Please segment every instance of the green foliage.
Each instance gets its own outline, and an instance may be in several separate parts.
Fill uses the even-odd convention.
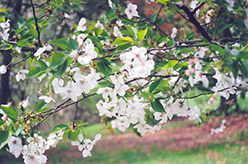
[[[0,140],[0,149],[1,149],[7,144],[10,139],[12,135],[9,131],[0,131],[0,137],[1,135]]]
[[[162,104],[161,103],[159,98],[156,98],[152,103],[151,101],[151,105],[154,111],[161,112],[165,112],[165,110]]]
[[[1,108],[12,121],[16,121],[18,116],[18,114],[14,108],[13,107],[9,107],[1,105]]]

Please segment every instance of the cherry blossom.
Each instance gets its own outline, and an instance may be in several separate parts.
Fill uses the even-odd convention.
[[[114,26],[113,36],[114,35],[116,37],[123,37],[122,33],[120,31],[117,26]]]
[[[76,31],[85,31],[86,29],[86,25],[85,27],[86,21],[86,19],[85,18],[81,18],[78,24]]]
[[[211,129],[211,130],[210,134],[213,135],[214,133],[217,134],[221,132],[223,132],[226,127],[224,124],[226,123],[226,121],[224,118],[221,122],[221,123],[220,127],[215,129]]]
[[[137,5],[135,5],[131,3],[130,2],[125,10],[125,13],[129,19],[132,19],[132,17],[138,17],[139,16],[137,10]]]
[[[24,108],[28,108],[27,107],[29,103],[29,96],[25,99],[27,100],[24,100],[21,102],[21,106]]]
[[[40,48],[35,52],[34,56],[39,58],[37,59],[39,59],[41,54],[45,52],[47,48],[45,46]]]
[[[11,136],[11,138],[8,143],[9,148],[9,152],[13,154],[15,157],[16,158],[18,158],[22,151],[22,142],[20,138],[18,137]]]
[[[78,62],[83,65],[86,65],[90,63],[93,58],[94,60],[97,56],[97,53],[94,49],[94,45],[92,44],[90,44],[86,46],[84,54],[80,55],[77,59]]]
[[[8,33],[10,29],[10,21],[8,18],[6,22],[2,22],[1,21],[0,26],[3,30],[0,34],[1,34],[2,39],[6,41],[9,39],[9,33]]]
[[[94,139],[93,141],[89,139],[85,139],[84,141],[82,134],[79,134],[78,137],[78,141],[73,141],[70,143],[74,146],[78,146],[78,150],[81,151],[82,151],[83,158],[84,157],[86,157],[91,156],[91,152],[95,143],[99,140],[100,140],[101,136],[101,134],[97,134]]]
[[[50,103],[51,101],[55,102],[55,100],[50,96],[43,96],[45,95],[39,97],[40,100],[44,100],[46,103]]]
[[[98,20],[95,26],[97,28],[99,28],[103,30],[104,29],[104,25],[99,21],[101,20]]]
[[[1,65],[0,68],[0,74],[5,74],[7,71],[7,66],[5,65]]]
[[[30,71],[23,69],[19,71],[16,75],[17,76],[15,76],[17,81],[24,80],[26,78],[26,74]]]
[[[122,27],[124,25],[121,20],[117,20],[116,23],[119,27]]]
[[[175,38],[177,34],[177,28],[173,27],[175,28],[172,29],[171,38]]]

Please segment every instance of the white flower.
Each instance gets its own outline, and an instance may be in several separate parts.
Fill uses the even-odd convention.
[[[3,30],[6,30],[10,28],[10,20],[9,19],[5,22],[1,22],[0,25]]]
[[[48,138],[47,136],[46,145],[47,145],[46,149],[48,149],[51,147],[49,146],[55,147],[56,147],[56,146],[58,142],[58,141],[63,139],[64,130],[62,130],[58,131],[59,132],[49,134]]]
[[[77,59],[78,62],[83,65],[86,65],[90,63],[93,58],[94,60],[97,56],[97,53],[94,49],[94,45],[92,44],[90,44],[86,46],[84,54],[80,55]]]
[[[85,27],[86,21],[86,19],[85,18],[81,18],[78,24],[76,31],[85,31],[86,29],[86,25]]]
[[[77,37],[77,41],[80,47],[81,45],[82,47],[84,39],[87,37],[87,34],[79,34]]]
[[[47,157],[45,155],[41,154],[36,154],[32,153],[34,154],[27,154],[23,156],[24,160],[24,163],[27,164],[45,164],[47,161]]]
[[[21,105],[24,109],[25,108],[28,106],[29,102],[28,103],[29,97],[29,96],[25,99],[27,100],[23,100],[21,103]]]
[[[46,51],[46,47],[45,46],[40,48],[35,52],[34,56],[39,58],[38,59],[41,57],[39,56]]]
[[[62,87],[64,84],[64,82],[61,78],[60,80],[57,78],[55,78],[52,83],[52,85],[54,89],[54,91],[56,94],[61,93],[61,89],[64,87]]]
[[[117,20],[116,23],[119,27],[123,26],[124,25],[121,20]]]
[[[69,55],[70,57],[75,58],[76,58],[78,53],[77,50],[73,50]]]
[[[137,10],[137,5],[135,5],[131,3],[130,2],[125,10],[125,13],[129,19],[133,19],[131,18],[136,16],[137,18],[139,16]]]
[[[199,0],[192,0],[190,4],[191,9],[195,9],[197,5],[198,1]]]
[[[116,37],[123,37],[122,33],[120,31],[117,26],[114,26],[113,36],[114,35]]]
[[[201,122],[200,115],[201,115],[200,110],[198,107],[194,107],[192,108],[188,111],[189,119],[190,120],[195,122],[196,123]]]
[[[0,68],[0,74],[5,74],[7,71],[7,66],[5,65],[1,65]]]
[[[104,29],[104,25],[99,21],[101,20],[98,20],[95,26],[97,28],[99,28],[103,30]]]
[[[172,29],[171,38],[175,38],[177,34],[177,28],[173,27],[175,28]]]
[[[234,3],[234,1],[232,0],[226,0],[226,1],[228,4],[228,9],[229,11],[233,11]]]
[[[45,44],[46,50],[48,51],[50,51],[54,48],[49,44]]]
[[[70,18],[70,15],[66,13],[64,13],[64,17],[68,19]]]
[[[110,0],[108,0],[108,4],[110,8],[113,8],[114,7],[112,1]]]
[[[11,153],[16,157],[14,158],[18,158],[21,153],[22,149],[22,142],[20,138],[12,136],[9,142],[8,141],[9,151]]]
[[[101,139],[102,135],[101,134],[97,134],[94,139],[94,141],[97,141]]]
[[[48,96],[43,96],[45,95],[39,97],[40,100],[44,100],[47,104],[51,102],[51,101],[55,102],[55,101],[52,97]]]
[[[26,77],[27,72],[28,74],[28,70],[23,70],[25,69],[21,70],[17,73],[16,77],[15,75],[17,81],[24,80]]]
[[[117,92],[120,96],[124,96],[126,92],[126,90],[130,89],[129,88],[128,85],[123,84],[123,85],[119,83],[116,83],[115,86],[116,94]]]
[[[224,125],[226,121],[224,118],[221,122],[221,123],[220,127],[215,129],[211,129],[211,130],[210,134],[213,135],[214,133],[219,134],[217,133],[223,132],[226,127],[225,125]]]
[[[114,93],[113,92],[112,88],[106,87],[104,88],[100,88],[97,90],[97,94],[102,94],[102,97],[106,100],[108,100],[108,96],[111,96],[112,97]]]
[[[78,137],[78,141],[73,141],[72,140],[71,145],[76,146],[78,146],[78,150],[81,151],[82,151],[84,147],[83,144],[83,138],[82,134],[79,134]]]
[[[77,102],[77,97],[81,96],[81,91],[75,83],[71,82],[71,85],[70,82],[68,82],[66,86],[62,88],[61,89],[60,95],[61,95],[63,99],[70,98],[71,98],[71,100],[75,102],[76,100]]]
[[[158,123],[162,124],[167,122],[168,118],[168,116],[163,112],[155,112],[154,115],[154,119],[158,121],[160,120],[160,122]]]

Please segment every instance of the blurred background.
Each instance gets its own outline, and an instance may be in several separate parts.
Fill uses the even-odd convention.
[[[131,129],[124,133],[113,129],[102,123],[103,120],[98,116],[95,104],[102,98],[99,96],[95,96],[84,101],[79,104],[80,109],[77,115],[77,119],[81,122],[88,122],[90,126],[85,127],[86,138],[92,138],[98,133],[103,134],[103,138],[96,144],[91,157],[83,159],[82,154],[66,140],[59,143],[57,147],[46,152],[49,164],[62,163],[66,164],[95,163],[104,164],[117,163],[126,164],[130,163],[145,164],[203,164],[207,163],[230,164],[241,164],[248,163],[248,113],[247,115],[248,108],[247,99],[237,98],[233,105],[231,105],[226,108],[211,113],[215,118],[201,118],[206,122],[201,125],[195,125],[185,119],[176,118],[164,125],[161,131],[141,137],[136,136]],[[96,21],[101,17],[105,10],[108,0],[79,0],[77,5],[72,5],[68,13],[68,8],[64,7],[60,7],[48,17],[44,16],[47,12],[47,8],[43,7],[37,8],[37,13],[42,19],[46,20],[49,26],[43,34],[42,40],[49,40],[57,38],[64,37],[71,32],[71,27],[76,24],[83,17],[90,21]],[[15,80],[15,76],[19,69],[27,67],[24,64],[13,68],[12,72],[1,76],[1,86],[0,90],[1,104],[6,104],[10,102],[14,105],[23,100],[31,93],[30,104],[34,106],[38,103],[39,89],[45,87],[38,83],[38,80],[33,79],[25,80],[18,84]],[[177,27],[178,31],[177,40],[183,39],[187,35],[197,36],[196,30],[189,24],[177,13],[166,10],[159,13],[159,25],[167,34],[171,33],[173,27]],[[13,25],[17,20],[18,15],[27,20],[33,16],[31,10],[29,0],[0,0],[0,8],[7,8],[11,11],[9,15]],[[55,124],[64,123],[73,120],[74,114],[72,107],[64,110],[53,116],[45,123],[41,125],[42,132],[45,136]],[[148,3],[144,0],[132,0],[132,2],[138,5],[139,14],[149,19],[153,19],[154,16],[162,6],[156,3]],[[223,104],[223,100],[220,99],[210,106],[205,103],[209,100],[209,96],[202,96],[193,100],[188,100],[189,106],[199,106],[201,110],[210,109],[217,109]],[[7,164],[13,164],[22,163],[22,159],[15,159],[12,155],[0,152],[0,163]],[[223,133],[210,135],[211,128],[219,128],[222,119],[227,119],[226,128]],[[3,54],[0,58],[3,64],[12,59]],[[199,87],[192,91],[189,95],[193,95],[203,88]],[[37,0],[33,2],[38,6],[46,1]],[[64,13],[71,14],[69,19],[64,18]],[[21,59],[26,54],[18,54]],[[120,1],[125,6],[127,1]],[[53,97],[59,99],[59,97]]]

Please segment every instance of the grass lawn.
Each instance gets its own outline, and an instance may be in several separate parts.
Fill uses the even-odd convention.
[[[154,147],[149,148],[151,149],[146,150],[141,146],[130,149],[127,149],[105,153],[102,151],[94,150],[92,153],[92,157],[84,158],[86,159],[80,158],[65,158],[66,154],[58,154],[58,153],[51,155],[54,157],[50,161],[50,163],[76,164],[118,164],[116,163],[125,164],[185,164],[243,164],[248,163],[248,145],[232,144],[214,144],[206,147],[202,149],[198,149],[182,151],[172,151],[158,150]]]
[[[228,142],[214,143],[196,148],[192,149],[180,150],[166,150],[166,144],[164,148],[159,147],[155,144],[142,144],[138,143],[134,146],[129,148],[123,147],[125,146],[121,144],[117,145],[120,147],[111,147],[111,145],[107,145],[102,146],[97,145],[92,152],[92,157],[84,158],[82,156],[76,147],[72,148],[71,147],[69,142],[60,144],[54,151],[49,151],[49,163],[76,164],[144,164],[244,164],[248,163],[248,145],[243,142]],[[110,135],[104,128],[102,124],[95,124],[95,125],[87,127],[84,130],[87,135],[86,138],[92,138],[98,133],[102,133],[103,137],[102,142],[107,139]],[[165,129],[170,132],[174,131],[178,128],[183,128],[189,125],[189,122],[185,121],[177,121],[169,124],[164,125],[163,129]],[[241,133],[238,133],[232,136],[232,141],[241,140],[247,142],[248,131],[246,130]],[[122,133],[115,131],[113,139],[118,138]],[[173,137],[169,142],[177,142]],[[132,132],[129,129],[126,134]],[[108,151],[105,151],[106,147],[108,147]]]

